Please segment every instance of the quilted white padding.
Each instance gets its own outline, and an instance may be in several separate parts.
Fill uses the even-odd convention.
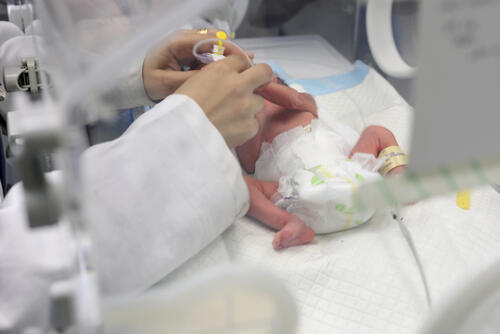
[[[276,252],[272,247],[274,231],[250,218],[240,219],[209,247],[167,278],[163,283],[174,283],[183,277],[228,261],[260,265],[278,275],[294,294],[299,308],[299,333],[309,334],[328,333],[416,333],[424,320],[428,310],[422,283],[412,255],[397,225],[386,211],[378,211],[371,221],[354,229],[325,235],[317,236],[311,244]],[[490,187],[482,187],[471,192],[471,210],[465,211],[456,206],[454,194],[421,202],[402,209],[401,214],[413,237],[427,275],[433,301],[437,302],[466,276],[477,272],[500,256],[500,195]],[[319,107],[331,110],[333,115],[358,131],[368,124],[382,125],[392,130],[403,149],[408,150],[412,110],[384,79],[372,70],[362,84],[349,90],[318,97]]]

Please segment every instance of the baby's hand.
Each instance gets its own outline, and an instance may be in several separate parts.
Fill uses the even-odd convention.
[[[309,243],[315,236],[315,232],[297,217],[278,207],[270,201],[271,196],[277,191],[278,183],[272,182],[261,181],[244,174],[244,178],[250,193],[250,207],[248,213],[251,217],[255,218],[273,229],[279,230],[276,234],[273,243],[273,247],[277,250],[293,246],[305,244]]]
[[[379,155],[380,151],[389,146],[398,145],[398,144],[392,132],[385,128],[380,126],[369,126],[363,130],[358,141],[352,150],[350,156],[354,155],[356,153],[366,153],[374,155],[376,157]]]
[[[394,136],[392,132],[386,128],[379,126],[368,126],[362,133],[358,141],[351,151],[350,157],[356,153],[366,153],[374,155],[376,157],[378,157],[381,151],[386,148],[390,146],[399,146],[397,141]],[[399,166],[392,169],[389,173],[390,175],[398,174],[403,172],[405,168],[404,166]]]

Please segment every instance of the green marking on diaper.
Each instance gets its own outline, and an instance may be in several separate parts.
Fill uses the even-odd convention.
[[[344,204],[338,204],[335,206],[336,210],[343,212],[346,208],[346,205]]]
[[[356,179],[358,179],[360,181],[364,181],[364,178],[361,174],[357,173],[355,175]]]
[[[350,159],[346,159],[347,162],[354,162],[354,160]]]
[[[323,179],[322,181],[318,176],[313,176],[311,179],[311,185],[316,186],[324,183]]]
[[[361,220],[357,220],[356,219],[355,224],[359,225],[363,223],[363,221]]]

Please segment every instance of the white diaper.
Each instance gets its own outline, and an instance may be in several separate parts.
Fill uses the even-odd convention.
[[[279,182],[278,192],[272,199],[276,205],[299,217],[317,233],[328,233],[346,229],[359,225],[369,220],[375,211],[360,211],[355,209],[353,203],[353,195],[357,190],[362,182],[374,180],[381,177],[377,171],[384,161],[369,154],[357,153],[350,160],[348,157],[359,136],[354,130],[327,117],[321,117],[325,114],[320,111],[320,119],[312,121],[311,126],[294,128],[275,137],[272,143],[263,143],[259,158],[256,163],[255,178],[262,180]]]

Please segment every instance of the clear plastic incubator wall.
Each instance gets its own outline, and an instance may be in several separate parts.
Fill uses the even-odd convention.
[[[0,0],[0,254],[0,299],[0,333],[204,333],[409,333],[499,333],[500,327],[500,176],[498,90],[500,71],[500,2],[492,0]],[[304,111],[293,107],[278,116],[261,116],[278,104],[264,84],[250,92],[262,99],[262,112],[256,114],[260,133],[239,146],[226,145],[215,122],[183,84],[231,57],[241,57],[241,74],[264,63],[273,71],[270,85],[286,86],[310,98],[316,110],[307,125],[286,129],[266,140],[266,134]],[[313,236],[286,248],[270,213],[254,215],[256,202],[248,179],[277,183],[265,203],[300,220]],[[377,128],[392,134],[392,150],[368,157],[353,152],[368,130]],[[244,146],[261,135],[252,168],[247,168]],[[209,87],[224,84],[218,78],[197,87],[200,94]],[[159,78],[164,71],[176,82],[170,86]],[[148,66],[158,66],[152,79],[146,76]],[[390,160],[402,173],[387,172]],[[157,50],[179,40],[164,52]],[[220,209],[205,214],[210,206]]]

